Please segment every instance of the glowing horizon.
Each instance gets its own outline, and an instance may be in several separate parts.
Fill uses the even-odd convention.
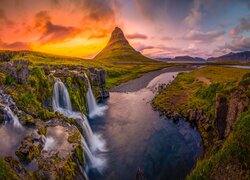
[[[220,2],[213,1],[191,0],[185,1],[179,0],[174,2],[169,0],[156,1],[146,0],[129,0],[125,2],[120,0],[94,0],[90,1],[86,0],[45,0],[40,2],[28,0],[1,0],[0,13],[0,49],[17,50],[31,50],[61,55],[73,56],[87,58],[92,58],[106,45],[111,33],[117,25],[121,28],[132,46],[143,54],[149,57],[171,57],[181,55],[185,55],[205,57],[221,55],[233,51],[242,51],[250,49],[250,4],[247,0],[233,1],[227,1],[223,0]]]

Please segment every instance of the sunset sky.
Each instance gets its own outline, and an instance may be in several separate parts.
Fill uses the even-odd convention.
[[[106,44],[113,29],[117,26],[122,28],[131,45],[143,54],[150,57],[171,57],[179,55],[187,55],[205,57],[221,55],[233,51],[239,51],[250,50],[250,0],[42,0],[38,1],[32,0],[0,0],[0,49],[8,49],[17,50],[26,49],[56,54],[74,56],[88,58],[94,57]]]

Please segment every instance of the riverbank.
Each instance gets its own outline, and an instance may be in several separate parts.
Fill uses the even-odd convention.
[[[139,90],[145,88],[152,79],[160,75],[161,74],[169,72],[170,72],[189,71],[194,69],[198,67],[197,66],[187,65],[181,65],[177,66],[169,67],[154,71],[149,72],[140,77],[129,81],[121,84],[117,86],[110,89],[110,92],[134,92]]]
[[[189,178],[210,178],[241,177],[246,178],[249,171],[250,164],[249,157],[249,141],[244,139],[244,137],[249,136],[249,132],[240,132],[239,127],[249,121],[247,110],[249,105],[249,97],[250,97],[248,89],[249,81],[248,74],[250,70],[237,68],[212,66],[208,66],[188,73],[180,73],[174,81],[164,89],[160,90],[159,93],[152,102],[153,107],[170,117],[177,119],[182,116],[187,118],[191,122],[196,124],[202,136],[206,152],[203,160],[198,161],[196,167],[192,172]],[[244,128],[248,129],[248,125]],[[245,119],[243,114],[245,114]],[[244,164],[243,166],[239,164]]]
[[[150,103],[154,97],[156,92],[154,89],[163,83],[168,84],[176,77],[178,73],[177,69],[182,70],[186,70],[186,68],[182,69],[177,68],[175,69],[171,68],[163,71],[158,71],[158,76],[150,76],[149,81],[139,90],[132,92],[110,92],[110,98],[106,100],[104,105],[109,107],[107,111],[103,117],[98,117],[90,120],[90,124],[94,131],[101,135],[106,141],[107,152],[99,154],[107,161],[102,174],[94,173],[89,175],[90,179],[117,179],[126,180],[135,178],[139,167],[145,179],[166,179],[167,176],[170,179],[184,179],[194,166],[196,161],[203,153],[203,149],[201,137],[197,129],[191,126],[189,122],[182,120],[175,122],[171,121],[153,109]],[[148,77],[146,73],[143,77],[129,83],[133,87],[137,87],[138,81],[142,81],[143,78]]]

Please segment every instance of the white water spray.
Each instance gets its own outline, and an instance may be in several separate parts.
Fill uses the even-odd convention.
[[[16,105],[12,98],[10,97],[12,96],[3,93],[1,89],[0,94],[1,100],[5,101],[5,103],[4,104],[0,103],[0,106],[2,106],[5,114],[4,115],[4,116],[6,123],[9,119],[12,124],[13,124],[14,128],[21,130],[23,130],[23,127],[20,122],[19,119],[15,113],[11,110],[10,106],[12,106],[16,107]]]
[[[107,108],[107,106],[98,106],[96,100],[95,96],[93,94],[92,88],[89,80],[87,75],[85,74],[85,75],[86,76],[88,83],[87,100],[89,112],[89,117],[92,118],[96,117],[97,116],[103,116],[104,114],[104,112]]]
[[[70,99],[69,94],[66,87],[63,82],[59,79],[58,78],[54,86],[53,95],[53,107],[54,111],[59,111],[61,113],[62,109],[64,111],[62,112],[70,113],[72,112],[72,107]],[[66,115],[64,113],[62,114]]]
[[[105,144],[104,141],[102,141],[101,137],[93,133],[92,129],[91,128],[85,115],[80,112],[76,112],[72,111],[72,108],[70,99],[69,94],[66,87],[60,79],[57,79],[57,80],[54,86],[53,97],[53,107],[55,112],[57,111],[67,117],[75,119],[80,125],[84,132],[83,132],[86,137],[87,141],[90,146],[90,150],[84,139],[82,137],[82,145],[85,152],[88,158],[91,163],[91,166],[95,167],[95,165],[99,165],[102,163],[95,163],[100,161],[97,157],[93,156],[92,152],[100,151],[104,151],[106,149],[104,148]]]

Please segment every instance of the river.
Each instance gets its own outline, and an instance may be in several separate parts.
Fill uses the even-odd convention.
[[[117,179],[122,180],[135,179],[137,171],[140,168],[143,174],[146,179],[184,179],[194,166],[197,158],[203,154],[202,140],[198,130],[189,123],[183,119],[175,122],[166,118],[152,108],[151,101],[156,94],[156,90],[159,84],[171,82],[178,72],[164,72],[152,78],[146,86],[133,92],[110,92],[110,98],[102,105],[107,105],[108,109],[103,117],[89,119],[91,126],[94,132],[100,134],[106,142],[106,151],[98,153],[98,156],[103,158],[106,162],[100,171],[89,170],[88,174],[90,179]],[[135,87],[138,82],[133,80]]]

